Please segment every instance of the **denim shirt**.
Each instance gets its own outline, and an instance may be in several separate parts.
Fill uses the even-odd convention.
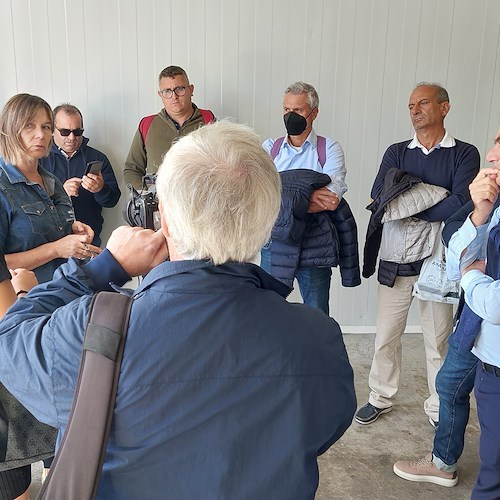
[[[0,251],[7,255],[13,253],[26,251],[56,240],[72,233],[72,224],[75,219],[72,204],[58,179],[39,166],[39,172],[43,178],[47,191],[38,184],[27,180],[23,173],[14,166],[0,158]],[[55,259],[33,270],[39,282],[44,282],[52,279],[53,271],[66,259]]]

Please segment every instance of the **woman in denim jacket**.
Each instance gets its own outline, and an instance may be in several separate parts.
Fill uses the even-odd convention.
[[[85,259],[101,251],[91,244],[94,236],[93,230],[85,224],[75,221],[73,207],[59,180],[39,165],[39,160],[49,154],[54,126],[53,113],[48,103],[39,97],[28,94],[18,94],[11,98],[4,107],[0,116],[0,251],[4,256],[9,269],[25,268],[34,272],[38,281],[43,282],[50,280],[56,268],[70,257]],[[30,465],[26,467],[0,473],[0,494],[3,487],[8,487],[15,478],[17,495],[30,485]]]
[[[89,226],[74,220],[74,212],[69,198],[57,178],[43,169],[39,164],[39,160],[49,154],[51,144],[54,122],[51,108],[42,98],[28,94],[18,94],[10,99],[5,106],[0,117],[0,249],[4,254],[9,268],[25,268],[34,271],[39,283],[50,280],[56,268],[69,257],[84,259],[100,252],[99,248],[92,245],[93,231]]]

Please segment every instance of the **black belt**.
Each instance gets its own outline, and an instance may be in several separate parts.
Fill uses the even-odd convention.
[[[500,368],[496,366],[486,363],[482,362],[482,366],[484,370],[485,371],[495,375],[495,376],[500,377]]]

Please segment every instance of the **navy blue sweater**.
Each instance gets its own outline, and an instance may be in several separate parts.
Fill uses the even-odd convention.
[[[433,206],[414,216],[427,221],[443,221],[452,215],[470,200],[469,185],[477,174],[480,166],[480,156],[476,146],[455,139],[456,145],[450,148],[443,147],[437,148],[426,156],[419,148],[409,149],[410,140],[391,145],[385,152],[371,191],[372,200],[377,200],[383,191],[384,181],[387,173],[392,167],[400,169],[413,176],[420,178],[423,182],[443,187],[449,191],[450,195]],[[380,261],[378,276],[379,282],[388,286],[393,286],[396,276],[407,276],[418,275],[423,261],[407,264],[400,264],[384,261]]]
[[[375,179],[371,193],[371,198],[376,199],[381,192],[386,174],[389,168],[394,167],[403,170],[407,173],[419,178],[425,183],[444,187],[450,192],[450,196],[428,209],[418,214],[417,217],[428,221],[443,221],[452,215],[462,206],[470,200],[470,196],[468,187],[478,172],[480,165],[480,156],[476,147],[470,144],[455,139],[457,146],[449,148],[439,148],[426,155],[418,148],[411,149],[407,147],[411,141],[405,141],[391,145],[384,154],[379,171]]]

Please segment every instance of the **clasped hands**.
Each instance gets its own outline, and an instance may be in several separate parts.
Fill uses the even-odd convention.
[[[313,191],[311,195],[308,213],[315,213],[327,210],[334,211],[338,206],[340,201],[338,195],[334,193],[325,187],[321,188]]]

